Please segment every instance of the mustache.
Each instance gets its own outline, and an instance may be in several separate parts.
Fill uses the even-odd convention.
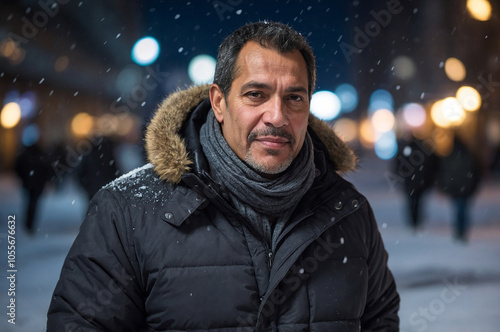
[[[288,140],[291,145],[295,145],[296,140],[292,134],[288,133],[285,129],[281,128],[271,127],[267,127],[266,129],[253,131],[249,134],[247,138],[249,143],[250,143],[258,138],[258,137],[263,136],[271,136],[282,137]]]

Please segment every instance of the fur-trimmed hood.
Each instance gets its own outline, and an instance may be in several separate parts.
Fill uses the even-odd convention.
[[[159,177],[167,182],[176,183],[180,182],[182,174],[190,171],[191,160],[184,141],[179,132],[189,113],[204,100],[209,97],[209,85],[195,86],[185,90],[178,91],[168,96],[160,105],[147,128],[145,139],[147,156]],[[336,165],[337,171],[344,173],[354,170],[357,164],[357,158],[352,149],[336,135],[332,129],[325,123],[311,114],[309,118],[309,125],[322,141],[327,149],[332,162]]]

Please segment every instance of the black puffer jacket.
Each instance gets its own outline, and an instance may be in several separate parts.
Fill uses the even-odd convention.
[[[210,179],[197,136],[198,129],[210,108],[206,87],[199,87],[173,94],[161,107],[148,129],[147,148],[151,163],[114,181],[93,198],[80,232],[65,262],[48,314],[48,331],[389,331],[397,331],[399,299],[393,278],[386,265],[387,256],[370,207],[365,198],[334,171],[346,171],[355,165],[355,156],[321,121],[310,117],[310,131],[315,146],[316,180],[281,234],[275,251],[271,252],[259,234],[225,200],[218,185]]]

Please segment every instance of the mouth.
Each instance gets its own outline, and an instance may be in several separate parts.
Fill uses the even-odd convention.
[[[290,140],[286,138],[277,136],[265,136],[261,137],[257,137],[255,140],[267,148],[272,149],[280,149],[284,147],[288,144],[290,144]]]
[[[261,131],[255,131],[251,133],[248,137],[248,142],[251,143],[255,141],[261,144],[265,147],[269,149],[279,149],[283,148],[288,145],[293,146],[295,142],[294,136],[281,128],[270,127],[265,130]]]

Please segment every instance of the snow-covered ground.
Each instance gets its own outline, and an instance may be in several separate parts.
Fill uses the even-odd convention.
[[[371,160],[361,164],[361,170],[348,177],[369,200],[372,205],[390,257],[389,264],[396,278],[402,299],[400,314],[402,332],[427,331],[479,332],[499,331],[500,321],[500,238],[500,181],[490,179],[491,183],[483,183],[471,206],[473,226],[469,242],[465,244],[455,242],[451,235],[452,211],[449,199],[437,192],[430,192],[424,201],[425,209],[425,227],[420,233],[414,234],[406,227],[404,200],[399,191],[391,188],[384,175],[387,165],[379,161]],[[45,331],[46,313],[65,256],[77,232],[87,206],[86,195],[72,182],[65,183],[60,190],[49,189],[41,201],[37,222],[38,230],[34,237],[24,233],[21,223],[24,214],[22,210],[22,194],[17,181],[12,175],[2,174],[0,180],[0,247],[4,253],[0,258],[0,307],[4,311],[0,316],[0,331]],[[9,286],[7,260],[7,215],[16,215],[16,325],[8,323]]]

